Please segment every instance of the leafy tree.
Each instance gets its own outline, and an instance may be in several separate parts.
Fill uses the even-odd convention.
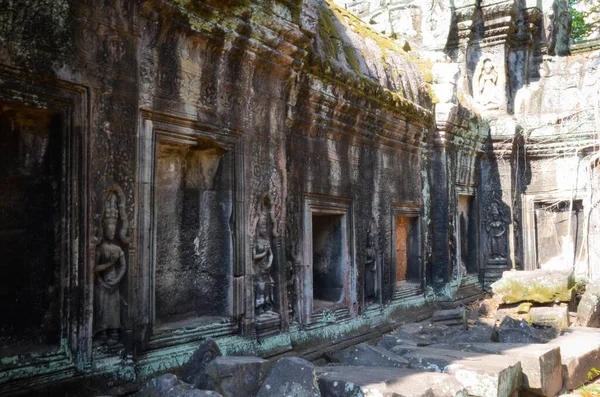
[[[571,6],[572,16],[572,23],[571,40],[574,42],[582,41],[596,31],[600,30],[600,0],[569,0]],[[582,11],[580,11],[575,7],[582,2],[587,7]]]

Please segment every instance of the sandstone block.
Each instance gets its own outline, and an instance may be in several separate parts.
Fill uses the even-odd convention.
[[[587,327],[593,327],[600,328],[600,282],[595,284],[589,284],[577,308],[577,325]]]
[[[273,368],[264,381],[258,392],[257,397],[279,397],[283,396],[296,397],[321,397],[318,387],[315,372],[315,367],[309,362],[303,359],[296,357],[286,357],[278,360]]]
[[[212,383],[217,391],[225,397],[250,397],[256,395],[264,378],[268,372],[269,368],[269,362],[259,357],[239,357],[231,356],[229,357],[219,357],[211,361],[206,368],[206,372],[211,379]]]
[[[548,303],[557,301],[564,302],[568,302],[571,300],[575,283],[573,272],[543,270],[539,269],[532,271],[507,271],[503,272],[502,278],[491,285],[493,293],[503,303],[516,303],[524,301],[528,301],[542,303]]]
[[[397,346],[392,349],[407,360],[412,368],[448,373],[454,376],[466,389],[470,396],[491,397],[510,397],[522,386],[522,373],[521,364],[518,360],[511,357],[440,349],[428,347],[411,347]]]
[[[535,325],[548,327],[551,326],[561,328],[565,328],[569,326],[569,318],[568,307],[565,305],[558,307],[534,307],[530,309],[528,318],[530,323]]]
[[[527,392],[542,396],[554,397],[559,393],[562,387],[562,370],[560,348],[546,344],[519,344],[497,343],[462,343],[451,345],[436,345],[436,347],[443,348],[481,353],[498,354],[513,357],[521,362],[523,374],[523,389]]]
[[[588,372],[594,378],[598,376],[595,372],[589,372],[593,368],[600,369],[600,329],[592,328],[572,327],[564,330],[561,336],[549,342],[548,345],[560,347],[564,381],[564,385],[569,391],[579,387],[584,383],[588,381]]]
[[[408,368],[408,362],[404,359],[396,354],[389,351],[389,350],[379,347],[366,344],[361,344],[349,349],[335,352],[327,353],[328,358],[333,362],[347,365],[366,366],[389,367],[404,368]]]
[[[209,337],[202,342],[198,348],[192,355],[186,364],[183,369],[183,375],[182,379],[186,382],[199,389],[215,390],[209,377],[206,373],[206,368],[212,360],[221,355],[220,349],[213,339]]]
[[[336,366],[317,368],[319,388],[323,397],[345,397],[368,396],[395,397],[467,397],[468,395],[464,387],[454,377],[447,374],[426,372],[408,369],[384,367]]]

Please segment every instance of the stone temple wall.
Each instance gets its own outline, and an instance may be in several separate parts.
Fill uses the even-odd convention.
[[[123,393],[155,373],[181,366],[205,337],[214,336],[225,353],[271,356],[295,349],[310,358],[326,345],[385,331],[393,319],[418,317],[419,309],[441,296],[452,300],[468,274],[475,283],[482,268],[470,254],[479,214],[476,193],[487,125],[464,105],[450,103],[433,111],[431,64],[406,53],[400,44],[380,36],[342,8],[322,1],[77,1],[8,1],[0,6],[0,180],[0,241],[2,276],[0,312],[6,320],[0,327],[0,395],[52,384],[81,382],[98,390],[117,385]],[[406,281],[396,283],[401,260],[407,265]]]

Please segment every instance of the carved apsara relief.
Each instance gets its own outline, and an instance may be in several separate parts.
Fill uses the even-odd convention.
[[[377,270],[377,250],[375,245],[376,243],[376,230],[375,220],[372,218],[367,236],[366,256],[364,266],[364,288],[365,302],[373,302],[377,301],[377,295],[378,291],[377,284],[378,277]]]
[[[121,306],[120,285],[127,268],[125,254],[122,246],[128,244],[129,240],[127,233],[128,224],[125,206],[125,196],[120,186],[112,185],[104,195],[103,206],[99,228],[99,236],[100,240],[96,247],[96,252],[94,268],[94,321],[93,325],[95,345],[114,345],[118,343],[121,327]]]
[[[265,196],[260,204],[257,216],[256,226],[252,254],[254,275],[253,276],[254,286],[255,314],[258,316],[272,311],[274,306],[274,281],[272,277],[271,272],[274,257],[269,230],[269,215],[270,200],[268,196]]]
[[[479,103],[486,109],[497,109],[499,106],[499,102],[498,73],[491,59],[487,58],[483,62],[481,69],[477,77],[477,90]]]
[[[485,228],[487,235],[487,256],[490,260],[497,261],[502,261],[507,259],[507,224],[498,201],[494,200],[490,205],[487,212],[487,218],[485,222]]]

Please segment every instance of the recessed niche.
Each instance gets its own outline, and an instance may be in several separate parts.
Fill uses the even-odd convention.
[[[232,260],[232,244],[231,225],[233,192],[231,183],[232,169],[228,152],[211,141],[190,145],[159,141],[157,148],[155,191],[156,230],[155,289],[155,327],[179,328],[192,324],[215,321],[229,315],[229,301]]]
[[[312,230],[313,264],[312,268],[313,274],[313,308],[317,308],[342,303],[344,296],[344,284],[345,268],[344,264],[345,250],[345,228],[344,215],[336,214],[328,214],[312,213]]]
[[[470,195],[459,195],[458,199],[457,230],[456,236],[457,240],[457,256],[461,274],[469,273],[475,273],[478,271],[477,260],[478,255],[477,248],[477,214],[474,205],[474,198]]]
[[[395,216],[395,281],[397,285],[403,282],[419,282],[420,274],[419,245],[419,235],[417,223],[418,217],[400,216]]]
[[[61,259],[60,249],[61,233],[61,189],[63,176],[62,165],[62,118],[59,113],[43,109],[0,103],[0,259],[0,311],[2,318],[0,325],[0,355],[3,356],[34,349],[38,351],[60,344],[61,287],[60,277]]]
[[[570,201],[535,202],[535,218],[537,263],[537,267],[571,268],[574,260],[577,261],[582,248],[583,234],[583,205],[581,200],[574,200],[572,207]]]

